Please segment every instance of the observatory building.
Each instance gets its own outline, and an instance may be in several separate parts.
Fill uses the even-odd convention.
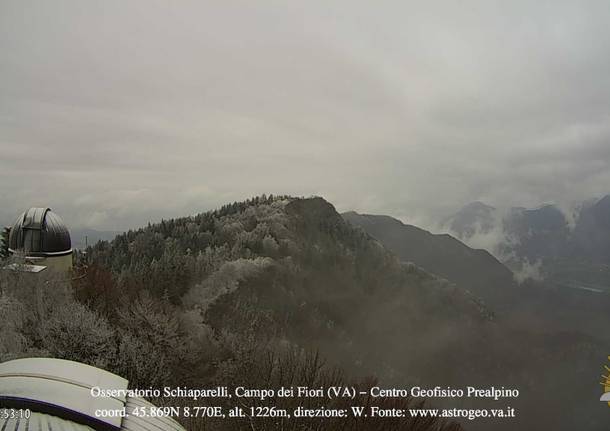
[[[17,259],[19,264],[25,264],[31,266],[31,272],[37,272],[46,268],[62,271],[69,271],[72,267],[72,252],[70,233],[60,217],[49,208],[32,208],[22,213],[10,229],[8,248],[9,254]]]
[[[167,415],[153,414],[157,407],[142,398],[129,396],[128,381],[109,372],[81,363],[65,360],[46,358],[26,358],[0,363],[0,430],[9,431],[185,431],[184,427]],[[105,393],[113,396],[99,396]]]

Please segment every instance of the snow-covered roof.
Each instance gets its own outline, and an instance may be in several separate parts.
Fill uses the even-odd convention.
[[[28,409],[32,411],[32,417],[26,420],[44,422],[43,428],[29,427],[23,429],[34,429],[59,431],[66,429],[105,431],[131,430],[136,431],[185,431],[175,420],[167,417],[140,417],[132,415],[128,416],[101,417],[95,411],[120,411],[124,409],[128,412],[137,406],[153,406],[144,399],[121,394],[127,392],[128,381],[112,373],[80,363],[66,360],[46,358],[27,358],[0,363],[0,408]],[[21,431],[22,422],[17,423],[10,415],[0,415],[0,429]],[[92,394],[92,388],[114,392],[112,397],[99,397]],[[46,416],[52,417],[56,427],[51,424]],[[23,425],[27,421],[23,418]]]

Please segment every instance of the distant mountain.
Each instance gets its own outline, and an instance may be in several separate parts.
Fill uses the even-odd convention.
[[[86,248],[86,245],[91,246],[95,244],[99,241],[111,241],[118,235],[123,232],[117,231],[101,231],[93,229],[87,228],[82,228],[78,229],[71,229],[70,232],[72,243],[72,247],[82,250]]]
[[[400,221],[389,216],[361,214],[354,212],[343,213],[343,218],[353,225],[361,228],[370,235],[378,240],[387,248],[398,256],[404,261],[412,262],[430,272],[443,277],[455,283],[460,287],[469,290],[495,306],[501,307],[506,296],[504,290],[514,288],[514,282],[512,272],[487,251],[472,249],[457,239],[447,234],[436,235],[414,226],[404,224]],[[482,204],[473,210],[477,215],[486,214],[488,208]]]
[[[556,285],[595,291],[610,291],[610,195],[598,200],[581,205],[569,218],[555,205],[546,205],[533,209],[517,207],[500,214],[498,210],[479,202],[467,205],[446,221],[445,227],[463,241],[470,245],[482,245],[480,238],[486,239],[484,246],[515,272],[536,269],[536,275]]]
[[[596,263],[601,263],[610,264],[610,194],[591,205],[586,205],[581,209],[576,226],[574,228],[572,252],[576,255],[584,255]]]
[[[495,208],[478,201],[469,204],[465,206],[443,223],[461,238],[469,238],[477,232],[481,232],[485,233],[490,231],[494,227],[495,221]]]
[[[569,252],[569,239],[570,231],[567,219],[561,211],[554,205],[545,205],[536,209],[512,208],[502,221],[502,227],[507,236],[513,239],[512,243],[505,245],[505,254],[515,253],[517,259],[526,259],[533,262],[539,259],[545,260],[555,258]]]

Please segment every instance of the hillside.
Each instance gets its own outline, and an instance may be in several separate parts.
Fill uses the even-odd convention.
[[[426,270],[449,280],[455,283],[461,288],[469,290],[496,309],[501,307],[506,297],[506,289],[514,289],[513,273],[487,251],[472,249],[448,234],[434,234],[414,226],[404,224],[400,221],[389,216],[361,214],[354,212],[343,213],[343,218],[353,225],[361,228],[367,233],[381,242],[386,248],[394,253],[402,260],[406,262],[412,262]]]
[[[6,329],[0,342],[0,360],[23,356],[48,356],[76,360],[104,368],[128,378],[135,387],[187,385],[191,387],[219,385],[257,387],[304,385],[315,386],[348,384],[371,385],[375,381],[368,378],[374,371],[387,382],[419,379],[433,357],[442,358],[455,343],[423,343],[429,339],[485,323],[487,315],[472,297],[412,265],[403,264],[371,238],[347,225],[330,204],[319,198],[260,197],[196,216],[170,220],[116,236],[115,240],[99,242],[79,256],[79,268],[70,290],[62,281],[45,283],[39,293],[29,280],[2,273],[0,279],[0,321]],[[399,420],[380,426],[364,419],[327,421],[326,429],[395,429],[441,431],[459,431],[459,426],[437,421]],[[187,424],[190,430],[224,430],[255,426],[259,429],[284,429],[276,421],[262,418],[232,426],[228,421],[201,420]],[[18,312],[41,296],[48,298],[28,314]],[[294,426],[304,430],[316,425],[305,419],[294,421]],[[303,402],[310,407],[337,403],[322,399]],[[438,379],[450,377],[456,371],[447,367]],[[294,400],[273,400],[278,406],[295,404]],[[415,401],[404,400],[399,403],[403,408],[413,405]],[[410,341],[395,343],[406,335]]]
[[[570,318],[558,319],[566,326],[548,325],[548,317],[536,315],[540,304],[563,303],[564,297],[550,300],[543,295],[532,298],[533,308],[519,308],[510,320],[495,321],[493,312],[475,295],[399,258],[366,233],[346,222],[329,203],[320,198],[264,197],[225,206],[219,210],[192,217],[171,220],[120,235],[111,243],[98,243],[89,254],[90,264],[111,269],[122,297],[129,298],[144,289],[167,299],[181,308],[198,313],[216,334],[224,333],[262,335],[303,347],[318,349],[331,361],[340,365],[352,375],[375,374],[387,384],[414,385],[487,385],[491,382],[519,386],[524,394],[516,403],[522,410],[523,419],[530,427],[537,422],[533,407],[551,410],[565,402],[565,387],[571,387],[570,397],[577,393],[590,393],[579,386],[582,381],[594,380],[604,351],[596,339],[570,330]],[[442,239],[443,245],[428,252],[428,267],[432,265],[437,252],[441,261],[449,264],[451,250],[467,255],[469,251],[452,240]],[[490,276],[506,281],[507,271],[485,252],[474,252],[469,264],[493,267]],[[544,424],[563,430],[583,421],[557,414],[555,423],[546,418]],[[477,276],[461,274],[455,266],[452,275],[466,284]],[[599,415],[583,401],[581,408],[590,411],[590,421],[596,421]],[[431,240],[430,235],[411,229],[422,242]],[[560,382],[550,376],[565,373],[569,370],[581,370],[564,376]],[[559,305],[553,316],[558,318],[566,309]],[[486,283],[478,283],[482,293],[489,293]]]
[[[431,344],[427,340],[447,337],[463,328],[462,341],[470,340],[471,326],[483,324],[491,315],[474,296],[412,265],[403,263],[366,234],[349,226],[329,203],[320,198],[304,199],[284,198],[239,204],[191,218],[171,220],[141,230],[120,235],[111,243],[99,243],[90,252],[91,263],[110,268],[119,277],[121,288],[127,296],[141,290],[147,290],[183,306],[200,310],[211,327],[244,331],[249,327],[253,315],[264,316],[268,330],[302,345],[314,345],[352,371],[363,374],[379,370],[382,362],[389,375],[403,375],[411,367],[426,367],[430,357],[439,357],[450,348],[465,350],[465,344]],[[411,347],[390,341],[409,333],[410,346],[418,345],[421,354],[403,356]],[[399,357],[401,369],[396,368]]]
[[[610,320],[606,311],[610,305],[610,296],[576,289],[566,289],[556,285],[561,279],[565,283],[571,282],[569,277],[561,278],[563,272],[568,273],[578,266],[578,262],[558,267],[554,278],[545,283],[528,281],[517,284],[509,270],[486,251],[473,249],[447,234],[436,235],[416,227],[408,225],[388,216],[366,215],[350,212],[342,215],[345,219],[374,237],[404,261],[413,263],[454,283],[458,286],[472,291],[482,298],[505,333],[529,333],[535,328],[538,332],[554,333],[567,332],[580,333],[607,343],[610,339],[600,328],[609,326]],[[524,211],[530,226],[536,226],[539,239],[553,226],[561,227],[555,209],[547,208],[539,211]]]
[[[598,403],[589,404],[590,391],[582,387],[582,381],[596,380],[603,351],[595,338],[543,327],[525,310],[519,327],[498,319],[477,295],[396,256],[372,236],[346,222],[331,204],[320,198],[267,197],[263,196],[191,217],[168,220],[119,235],[110,242],[101,241],[79,256],[78,275],[73,282],[74,303],[69,292],[49,295],[39,312],[23,314],[13,312],[36,300],[31,287],[9,281],[1,318],[10,323],[8,334],[0,344],[0,357],[42,355],[75,359],[107,368],[142,386],[168,384],[207,385],[216,382],[258,385],[281,382],[283,366],[307,369],[315,358],[303,352],[320,352],[330,370],[319,378],[333,378],[332,366],[339,366],[344,379],[359,379],[374,375],[386,386],[516,386],[523,394],[512,406],[521,411],[518,421],[504,424],[510,429],[517,424],[528,429],[544,426],[556,429],[571,429],[584,420],[556,412],[558,407],[577,396],[576,406],[586,412],[589,426],[599,420]],[[494,402],[463,400],[461,407],[495,407]],[[472,263],[493,262],[485,253],[474,253]],[[468,429],[485,429],[492,421],[468,423]],[[415,230],[422,243],[431,239],[429,235]],[[429,267],[439,250],[428,250]],[[449,239],[456,252],[469,251]],[[536,411],[555,412],[541,420]],[[250,371],[270,367],[268,374]],[[451,254],[440,254],[448,263]]]

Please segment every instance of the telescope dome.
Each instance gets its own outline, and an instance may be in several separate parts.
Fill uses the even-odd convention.
[[[71,242],[69,231],[60,217],[49,208],[32,208],[22,213],[12,226],[9,237],[9,251],[15,254],[23,254],[27,256],[40,257],[48,257],[68,255],[72,253]]]

